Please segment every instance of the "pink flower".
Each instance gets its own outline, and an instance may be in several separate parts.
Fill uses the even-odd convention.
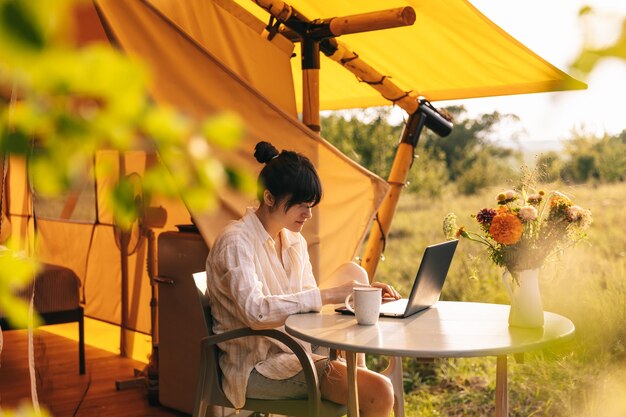
[[[573,205],[567,208],[567,220],[573,223],[577,223],[582,228],[588,227],[591,222],[591,215],[590,211],[583,208],[577,205]]]
[[[538,206],[541,202],[544,194],[542,192],[538,192],[540,193],[530,195],[527,200],[528,203],[534,205],[534,206]]]
[[[517,198],[517,193],[513,190],[506,190],[504,193],[506,197],[507,200],[513,200]]]
[[[525,206],[521,208],[520,207],[518,214],[519,218],[524,222],[528,222],[537,219],[538,213],[537,209],[533,206]]]

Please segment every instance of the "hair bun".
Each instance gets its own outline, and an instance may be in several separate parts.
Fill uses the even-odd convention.
[[[255,147],[254,156],[258,162],[266,164],[279,154],[278,150],[270,143],[265,141],[260,141]]]

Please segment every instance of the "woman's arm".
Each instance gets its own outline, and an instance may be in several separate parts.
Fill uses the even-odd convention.
[[[315,287],[296,292],[290,294],[268,295],[263,291],[263,283],[258,276],[253,252],[243,244],[235,243],[224,246],[220,253],[213,253],[211,269],[214,271],[212,279],[219,280],[215,283],[220,293],[219,297],[225,297],[231,300],[238,311],[241,318],[248,326],[254,329],[274,328],[283,325],[287,317],[292,314],[321,310],[322,302],[319,289]],[[266,282],[273,277],[265,277]]]

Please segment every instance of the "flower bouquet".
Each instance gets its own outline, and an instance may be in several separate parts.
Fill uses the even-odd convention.
[[[543,327],[544,315],[539,291],[538,278],[539,269],[549,257],[584,238],[591,221],[591,212],[574,204],[570,198],[558,191],[547,193],[543,191],[531,192],[523,186],[520,191],[508,190],[498,194],[495,207],[482,208],[473,216],[481,229],[479,233],[457,226],[457,219],[455,213],[449,213],[444,220],[444,233],[447,238],[465,238],[485,245],[490,259],[497,265],[506,268],[503,279],[506,288],[511,298],[511,306],[508,323],[513,326],[528,327]],[[511,285],[506,276],[510,276],[515,285]]]
[[[585,231],[591,223],[591,212],[574,204],[571,199],[561,192],[555,191],[548,193],[541,191],[530,193],[524,188],[519,193],[514,190],[508,190],[498,194],[496,207],[483,208],[473,215],[481,230],[480,234],[457,226],[457,219],[455,213],[449,213],[444,220],[444,232],[447,238],[464,238],[486,245],[490,259],[497,265],[504,267],[513,273],[524,270],[540,268],[548,257],[574,244],[585,237]]]

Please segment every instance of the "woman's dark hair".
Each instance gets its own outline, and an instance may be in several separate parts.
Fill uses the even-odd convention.
[[[322,197],[322,186],[318,175],[311,161],[304,155],[291,151],[284,150],[280,152],[270,143],[261,140],[255,147],[254,155],[257,161],[265,164],[259,175],[258,197],[261,202],[263,201],[263,193],[266,188],[273,195],[278,203],[287,198],[287,202],[285,206],[285,211],[296,204],[305,203],[312,203],[312,207],[318,204]]]

